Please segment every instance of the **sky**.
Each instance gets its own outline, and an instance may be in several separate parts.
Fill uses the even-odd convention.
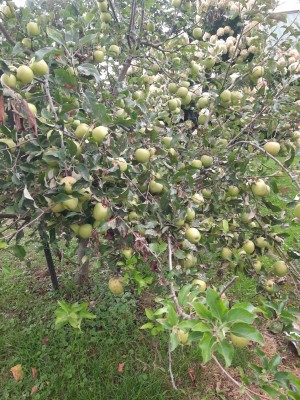
[[[287,11],[296,10],[300,10],[300,0],[281,0],[280,2],[280,6],[278,7],[276,11]],[[15,0],[15,4],[18,6],[21,6],[25,4],[25,0]]]

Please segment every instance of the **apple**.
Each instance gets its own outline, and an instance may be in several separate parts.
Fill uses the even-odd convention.
[[[73,223],[75,224],[71,224],[70,227],[73,232],[77,235],[80,227],[77,223]]]
[[[76,120],[78,119],[74,120],[73,119],[72,126],[73,128],[77,128],[80,124],[80,120]]]
[[[174,223],[177,227],[181,227],[185,224],[185,220],[183,219],[178,218],[180,219],[175,219]]]
[[[16,89],[17,81],[16,77],[12,74],[9,75],[5,73],[3,73],[1,77],[1,81],[2,85],[5,85],[11,88],[12,89]]]
[[[88,125],[84,123],[80,123],[77,127],[75,131],[75,136],[80,139],[86,138],[85,137],[90,135],[90,129],[89,125]]]
[[[192,32],[194,38],[197,39],[201,38],[203,34],[203,32],[201,28],[197,27],[195,29],[194,27],[193,34]]]
[[[100,11],[102,12],[106,12],[108,9],[108,5],[107,1],[103,1],[103,2],[98,3]]]
[[[178,95],[181,99],[186,97],[188,94],[188,89],[186,87],[182,86],[177,90],[177,97]]]
[[[197,159],[196,159],[192,161],[191,164],[192,167],[197,169],[201,169],[202,167],[202,161]]]
[[[213,157],[206,155],[202,155],[201,158],[202,165],[207,168],[208,167],[210,167],[213,163]]]
[[[207,107],[209,103],[209,98],[207,97],[200,97],[197,102],[196,104],[196,108],[198,109],[202,109]]]
[[[214,64],[215,66],[215,61],[214,59],[209,57],[209,58],[204,59],[202,62],[202,63],[204,66],[204,67],[208,69],[213,68]]]
[[[109,23],[110,22],[112,18],[110,14],[111,13],[105,12],[101,12],[100,17],[101,21],[105,23]]]
[[[158,194],[162,192],[164,188],[164,186],[160,183],[156,182],[155,180],[151,180],[149,184],[149,189],[150,193],[154,194]]]
[[[242,93],[237,91],[233,91],[232,93],[231,91],[231,103],[234,105],[238,105],[241,100],[242,100],[243,96],[243,94]]]
[[[275,291],[275,282],[272,280],[268,280],[265,282],[265,286],[266,290],[269,294],[273,294]]]
[[[63,205],[67,210],[74,211],[77,209],[78,205],[78,198],[75,198],[71,196],[69,196],[69,199],[62,202]]]
[[[3,7],[1,11],[5,16],[8,19],[10,19],[14,17],[14,13],[12,9],[7,5]]]
[[[93,216],[96,221],[104,221],[108,219],[109,215],[109,208],[105,206],[102,205],[102,203],[97,203],[94,207],[93,212]]]
[[[200,125],[204,125],[206,122],[207,118],[207,114],[203,113],[201,114],[199,114],[198,119],[198,124]]]
[[[27,105],[30,111],[33,115],[37,115],[37,109],[35,105],[31,103],[27,103]]]
[[[150,156],[150,151],[148,149],[140,148],[135,151],[135,158],[138,162],[143,163],[145,163],[149,161],[151,154]]]
[[[260,66],[257,66],[253,68],[252,73],[252,77],[255,79],[257,79],[263,76],[264,74],[264,67]]]
[[[295,217],[299,218],[300,220],[300,203],[298,203],[295,207],[294,213]]]
[[[228,90],[224,90],[220,95],[220,99],[222,104],[230,104],[231,102],[231,92]]]
[[[205,292],[207,286],[205,281],[198,279],[194,279],[192,282],[192,284],[200,286],[199,287],[201,293],[202,291],[202,293]]]
[[[221,251],[221,255],[222,259],[227,260],[232,258],[232,254],[233,254],[231,249],[227,247],[223,247]]]
[[[237,197],[239,193],[239,188],[235,186],[229,186],[228,189],[228,194],[233,197]]]
[[[128,219],[130,222],[139,220],[140,218],[139,216],[135,211],[131,211],[128,215]]]
[[[255,271],[259,272],[260,271],[262,267],[262,263],[258,260],[253,262],[253,266],[255,270]]]
[[[33,62],[30,66],[30,67],[33,72],[35,76],[41,76],[45,75],[49,73],[49,68],[47,64],[44,60],[41,60],[37,62]]]
[[[32,21],[27,24],[27,32],[29,36],[38,36],[40,33],[40,28],[38,24],[34,22],[33,23]]]
[[[6,144],[6,145],[12,153],[14,153],[16,149],[16,145],[15,143],[12,139],[4,138],[5,139],[0,139],[0,143],[2,143]]]
[[[268,194],[268,189],[266,184],[263,180],[259,179],[256,183],[252,185],[252,190],[254,195],[257,196],[264,196]]]
[[[196,194],[192,195],[192,199],[196,204],[203,205],[204,203],[204,199],[203,195],[199,193],[194,193]]]
[[[287,274],[288,268],[285,262],[283,261],[276,261],[273,267],[273,271],[276,276],[281,277],[285,276]]]
[[[177,92],[178,88],[178,87],[175,83],[171,82],[168,86],[168,91],[169,89],[170,94],[175,94]]]
[[[280,150],[280,144],[277,142],[271,141],[273,142],[268,142],[264,144],[264,149],[270,154],[274,156],[278,154]]]
[[[256,240],[256,246],[260,248],[265,248],[269,246],[268,242],[267,241],[264,237],[258,237]]]
[[[248,240],[244,243],[243,248],[243,250],[248,254],[249,254],[253,253],[255,249],[255,246],[253,242],[254,241]]]
[[[122,248],[122,252],[123,256],[127,259],[130,259],[132,257],[133,253],[133,249],[131,248],[124,248],[123,250]]]
[[[124,291],[124,287],[122,279],[118,277],[114,277],[109,280],[108,287],[111,293],[115,295],[118,295],[123,293]]]
[[[144,98],[144,92],[142,90],[138,90],[134,92],[133,95],[133,99],[136,100],[140,100]]]
[[[188,269],[190,269],[194,267],[197,263],[197,257],[192,254],[193,253],[189,253],[185,256],[187,257],[183,260],[182,259],[182,264],[183,268]]]
[[[121,157],[117,158],[115,160],[116,164],[117,163],[119,168],[121,172],[125,172],[126,171],[128,166],[127,167],[127,163],[125,159]]]
[[[88,239],[91,235],[92,234],[93,226],[90,224],[83,224],[85,225],[81,225],[78,230],[78,236],[79,236],[84,239]]]
[[[187,208],[186,213],[186,220],[189,221],[189,222],[194,220],[196,215],[195,211],[191,208]]]
[[[150,32],[154,32],[155,30],[155,24],[153,22],[149,22],[146,26],[147,31]]]
[[[211,190],[204,188],[202,191],[203,196],[206,200],[207,199],[211,198],[212,192]]]
[[[63,204],[61,203],[50,203],[50,207],[53,212],[58,213],[59,213],[65,210],[65,208]]]
[[[174,8],[179,8],[181,4],[181,0],[172,0],[172,4]]]
[[[173,138],[171,137],[163,137],[162,139],[162,143],[166,146],[165,147],[169,149],[171,147],[171,143]]]
[[[193,244],[197,243],[201,239],[201,235],[198,229],[194,228],[188,228],[186,232],[185,231],[185,236],[188,241]]]
[[[17,79],[21,82],[25,84],[28,84],[32,82],[34,78],[34,76],[33,72],[28,66],[22,65],[21,66],[17,68]]]
[[[97,126],[99,127],[95,127],[92,131],[92,136],[95,141],[99,144],[101,144],[104,140],[106,136],[108,133],[108,128],[104,126]]]
[[[94,62],[99,63],[103,62],[104,61],[104,57],[105,55],[103,51],[97,50],[95,52],[94,50],[93,56]]]
[[[182,330],[180,329],[179,328],[176,332],[178,339],[179,343],[184,344],[187,342],[188,338],[189,335]],[[175,1],[177,0],[173,0],[173,2]],[[180,3],[180,0],[179,1]]]
[[[230,334],[230,338],[234,346],[239,347],[237,348],[242,348],[247,346],[249,342],[249,339],[240,337],[235,335],[231,333]]]
[[[178,105],[177,106],[177,102],[176,99],[172,99],[168,101],[168,106],[170,111],[175,111]]]
[[[120,48],[116,45],[112,45],[109,47],[109,51],[116,54],[117,55],[121,54],[120,53]]]
[[[60,184],[64,184],[64,190],[67,194],[71,194],[72,192],[72,188],[73,184],[77,181],[74,177],[70,176],[66,176],[60,180]]]
[[[242,213],[240,218],[243,223],[249,224],[251,221],[250,214],[246,213]]]

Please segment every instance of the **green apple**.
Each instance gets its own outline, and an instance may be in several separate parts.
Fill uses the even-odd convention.
[[[168,102],[168,106],[170,111],[175,111],[178,105],[177,106],[177,102],[176,99],[170,99]]]
[[[97,51],[94,51],[93,56],[94,62],[98,64],[98,63],[102,63],[104,60],[105,55],[103,51],[99,50],[95,50]]]
[[[256,272],[259,272],[260,271],[262,267],[262,263],[258,260],[253,262],[253,266]]]
[[[168,136],[162,138],[162,142],[165,146],[165,147],[169,149],[171,147],[171,143],[173,138],[171,137],[166,137]]]
[[[283,261],[277,261],[273,266],[273,271],[276,276],[281,277],[285,276],[287,274],[288,268],[285,262]]]
[[[82,139],[90,135],[90,129],[89,125],[88,125],[84,123],[80,123],[77,127],[75,131],[75,136],[80,139]]]
[[[275,156],[279,153],[280,149],[280,144],[277,142],[271,141],[273,142],[268,142],[264,144],[264,149],[270,154],[274,156]]]
[[[266,290],[269,294],[273,294],[275,291],[275,282],[272,280],[268,280],[265,282],[265,286]]]
[[[207,107],[209,103],[209,98],[207,97],[200,97],[197,102],[196,104],[196,108],[198,109],[202,109]]]
[[[237,197],[239,193],[239,188],[235,186],[229,186],[228,189],[228,194],[233,197]]]
[[[295,207],[294,213],[296,215],[294,216],[300,219],[300,203],[298,203]]]
[[[243,248],[243,250],[248,254],[249,254],[253,253],[255,249],[255,246],[253,242],[254,241],[248,240],[244,243]]]
[[[138,162],[143,163],[145,163],[149,161],[151,154],[150,156],[150,151],[148,149],[140,148],[135,151],[135,158]]]
[[[203,190],[202,188],[202,193],[204,198],[206,199],[210,199],[212,194],[212,191],[206,188],[204,188]]]
[[[139,216],[135,211],[131,211],[128,215],[128,219],[130,222],[139,220],[140,218]]]
[[[34,78],[34,76],[33,72],[28,66],[22,65],[17,69],[17,79],[21,82],[25,84],[28,84],[32,82]]]
[[[106,12],[108,9],[108,5],[107,1],[103,1],[99,3],[98,3],[100,11],[102,12]]]
[[[70,176],[66,176],[60,180],[60,184],[62,185],[63,183],[64,187],[64,190],[67,194],[71,194],[72,192],[72,187],[76,182],[77,181],[74,177]]]
[[[27,24],[27,32],[29,36],[38,36],[40,33],[40,28],[38,24],[34,22],[33,23],[32,21]]]
[[[164,186],[160,183],[156,182],[155,180],[151,180],[149,184],[149,189],[150,193],[154,194],[158,194],[162,192],[164,188]]]
[[[199,286],[200,292],[203,292],[201,293],[205,292],[205,291],[207,287],[206,282],[205,282],[202,280],[198,279],[194,279],[192,282],[193,285],[195,285]]]
[[[63,205],[67,210],[74,211],[77,209],[78,205],[78,198],[75,198],[71,196],[69,196],[69,199],[62,202]]]
[[[118,158],[116,158],[115,161],[118,165],[119,168],[121,172],[125,172],[126,171],[128,166],[126,160],[124,158],[120,157]]]
[[[79,236],[84,239],[88,239],[91,235],[93,230],[93,226],[90,224],[83,224],[85,225],[81,225],[78,230],[78,236]]]
[[[193,34],[192,32],[194,38],[197,39],[201,38],[203,34],[203,32],[201,28],[197,27],[195,29],[194,27]]]
[[[192,195],[192,199],[195,203],[199,205],[203,205],[204,203],[204,199],[203,195],[199,193],[194,193],[196,194]]]
[[[213,68],[214,64],[215,66],[215,61],[214,59],[209,57],[209,58],[204,59],[202,62],[202,63],[204,66],[204,67],[208,69]]]
[[[186,87],[182,86],[177,90],[177,93],[176,93],[178,97],[182,98],[181,99],[186,97],[188,94],[188,89]]]
[[[49,69],[48,64],[43,60],[41,60],[37,62],[33,62],[30,66],[30,67],[33,72],[35,76],[41,76],[45,75],[49,73]]]
[[[257,196],[266,196],[268,193],[268,189],[266,183],[261,179],[259,179],[256,183],[252,185],[252,190],[254,195]]]
[[[95,127],[92,131],[92,136],[95,141],[99,144],[101,144],[104,140],[106,136],[108,133],[108,128],[104,126],[97,126],[99,127]]]
[[[55,213],[59,213],[65,210],[65,208],[63,204],[61,203],[50,203],[50,207],[53,212]]]
[[[0,143],[3,143],[9,148],[10,152],[14,153],[16,149],[16,145],[14,141],[13,140],[8,138],[3,138],[5,139],[0,139]]]
[[[170,94],[175,94],[177,92],[178,88],[178,87],[175,83],[171,82],[168,86],[168,91],[169,89]]]
[[[178,329],[176,333],[177,333],[178,342],[182,344],[185,344],[187,342],[188,338],[189,335],[182,330],[180,329]],[[176,1],[178,1],[176,0],[173,0],[173,4]],[[179,5],[181,0],[178,0],[179,1]]]
[[[256,246],[260,248],[265,248],[269,246],[268,242],[267,241],[264,237],[258,237],[256,240]]]
[[[185,237],[189,242],[193,244],[197,243],[201,239],[201,235],[198,229],[194,228],[188,228],[186,232],[185,233]]]
[[[172,0],[172,4],[174,8],[179,8],[181,4],[181,0]]]
[[[110,14],[111,13],[105,12],[101,12],[100,14],[100,18],[102,22],[107,23],[109,23],[110,22],[112,18]]]
[[[190,222],[194,220],[196,215],[195,211],[191,208],[187,208],[186,213],[186,220]]]
[[[255,79],[257,79],[263,76],[264,74],[264,67],[260,66],[257,66],[253,68],[252,73],[252,77]]]
[[[80,224],[74,223],[70,225],[71,230],[77,235],[80,227],[79,225]]]
[[[191,164],[192,167],[197,169],[201,169],[202,167],[202,161],[198,159],[196,159],[192,161]]]
[[[31,103],[27,103],[28,107],[30,111],[33,115],[37,115],[37,109],[35,105]]]
[[[122,252],[123,256],[127,259],[130,259],[132,257],[133,253],[133,249],[131,248],[124,248],[123,250],[122,248]]]
[[[241,348],[246,347],[249,343],[249,339],[240,337],[235,335],[231,333],[230,334],[230,338],[234,346]]]
[[[12,89],[16,89],[17,81],[16,76],[12,74],[9,75],[5,73],[3,73],[1,77],[1,81],[2,85],[5,85],[11,88]]]
[[[109,50],[110,52],[116,54],[114,55],[119,55],[121,51],[120,50],[119,46],[115,45],[111,45],[109,48]]]
[[[123,293],[124,291],[124,287],[122,279],[118,277],[114,277],[109,280],[108,287],[111,293],[115,295],[118,295]]]
[[[213,157],[206,155],[202,155],[201,158],[202,165],[207,168],[208,167],[210,167],[213,163]]]
[[[94,207],[93,212],[93,216],[95,220],[100,221],[104,221],[108,219],[109,215],[109,208],[105,206],[102,205],[102,203],[97,203]]]
[[[221,255],[222,259],[227,260],[232,258],[232,254],[233,254],[231,249],[227,247],[223,247],[221,251]]]
[[[12,9],[7,5],[3,7],[1,11],[5,16],[8,19],[10,19],[14,17],[14,13]]]

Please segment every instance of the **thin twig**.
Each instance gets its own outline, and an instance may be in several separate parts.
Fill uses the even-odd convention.
[[[1,238],[2,240],[4,239],[8,239],[14,236],[23,230],[27,227],[31,225],[42,217],[45,213],[49,211],[49,209],[45,210],[34,219],[31,221],[27,223],[20,228],[16,231],[12,233]]]
[[[225,294],[225,292],[229,287],[233,285],[236,280],[239,279],[239,276],[234,276],[231,281],[227,283],[219,294],[221,297],[224,292]]]
[[[172,385],[174,390],[178,390],[176,386],[172,370],[172,362],[171,347],[171,343],[170,338],[169,336],[168,343],[168,355],[169,371],[170,376]]]
[[[53,114],[56,122],[58,121],[58,117],[55,109],[52,97],[50,93],[49,84],[48,78],[46,77],[44,82],[44,86],[46,94],[48,98],[51,111]]]

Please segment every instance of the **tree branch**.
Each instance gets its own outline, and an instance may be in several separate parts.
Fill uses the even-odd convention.
[[[1,21],[0,23],[0,29],[4,35],[6,39],[9,43],[10,44],[14,46],[16,43],[11,37],[6,29],[2,23]]]
[[[108,0],[109,4],[110,7],[114,18],[116,22],[119,22],[115,8],[115,7],[112,0]]]
[[[49,84],[48,78],[46,76],[45,78],[44,85],[45,91],[49,101],[50,108],[54,116],[56,122],[58,121],[58,117],[55,109],[52,97],[50,93]]]
[[[227,283],[219,294],[221,297],[224,292],[225,294],[225,292],[229,287],[233,285],[236,280],[239,279],[239,276],[234,276],[231,281]]]
[[[176,386],[172,370],[172,363],[171,346],[170,338],[169,336],[168,343],[168,356],[169,372],[173,389],[177,391],[178,390]]]

